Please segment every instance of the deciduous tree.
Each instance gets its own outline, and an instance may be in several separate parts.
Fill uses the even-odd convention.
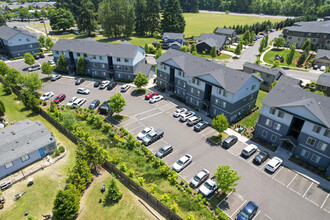
[[[39,46],[40,48],[44,47],[45,43],[45,38],[43,34],[41,34],[38,39]]]
[[[29,73],[27,74],[21,74],[21,76],[19,78],[18,83],[32,93],[33,93],[40,89],[44,86],[42,82],[39,78],[39,77],[38,73]]]
[[[72,27],[74,27],[75,23],[75,20],[71,12],[67,10],[62,8],[59,8],[55,10],[49,15],[50,21],[50,25],[53,30],[62,30],[64,31]]]
[[[219,166],[216,171],[214,175],[215,175],[218,187],[222,192],[227,193],[232,192],[230,191],[235,191],[235,186],[238,185],[237,181],[241,178],[237,173],[236,171],[232,169],[227,165],[228,166]]]
[[[155,55],[155,59],[158,59],[162,54],[162,49],[160,48],[158,49],[157,50]]]
[[[11,85],[17,85],[18,81],[22,74],[17,69],[13,68],[12,68],[8,70],[6,75],[5,76],[5,81],[6,81]]]
[[[5,62],[1,61],[0,62],[0,75],[2,76],[6,75],[6,74],[10,69]]]
[[[285,39],[283,37],[279,37],[275,39],[273,46],[278,47],[276,48],[283,47],[285,46]]]
[[[295,52],[296,48],[294,44],[293,43],[290,47],[290,52],[287,56],[286,61],[289,66],[292,62],[295,54]]]
[[[83,56],[81,56],[78,58],[77,67],[77,72],[80,73],[84,73],[86,70],[86,63]]]
[[[49,64],[51,63],[45,62],[43,63],[42,63],[41,67],[42,73],[48,75],[48,78],[49,76],[53,71],[54,68]]]
[[[311,47],[311,40],[310,39],[306,39],[306,40],[302,46],[301,49],[304,50],[309,47]]]
[[[278,60],[276,60],[272,63],[274,64],[270,67],[273,68],[278,68],[280,64],[280,61]]]
[[[66,128],[71,129],[72,129],[74,125],[75,125],[77,121],[76,114],[74,112],[70,111],[66,111],[62,112],[62,123]]]
[[[31,66],[32,65],[35,63],[35,60],[33,55],[29,53],[25,53],[24,55],[24,59],[25,63]]]
[[[61,71],[65,71],[67,68],[67,62],[63,54],[62,53],[59,57],[59,59],[58,59],[56,68]]]
[[[46,40],[46,49],[49,50],[54,46],[54,43],[50,37],[47,37]]]
[[[114,94],[114,95],[110,97],[110,101],[109,104],[112,109],[113,112],[118,114],[122,111],[124,106],[126,106],[126,102],[125,100],[120,93],[118,93]]]
[[[134,84],[139,88],[143,87],[141,86],[146,86],[148,83],[148,79],[144,73],[143,75],[140,71],[137,76],[136,76],[134,80]]]
[[[3,116],[5,112],[6,111],[5,106],[1,100],[0,101],[0,116]]]
[[[218,115],[214,118],[212,122],[212,126],[213,126],[215,130],[217,130],[220,134],[228,128],[229,124],[226,117],[222,114],[220,115]]]

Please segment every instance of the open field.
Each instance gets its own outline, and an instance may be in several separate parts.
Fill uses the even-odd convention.
[[[285,62],[284,63],[280,63],[280,65],[283,65],[292,67],[296,67],[294,60],[300,56],[300,55],[296,50],[293,60],[293,61],[289,66],[286,62],[287,55],[290,53],[290,50],[279,50],[273,49],[269,51],[264,55],[264,62],[271,64],[273,64],[275,56],[278,55],[279,55],[284,58]]]
[[[212,58],[210,54],[198,54],[196,55],[207,59],[211,59],[222,60],[231,59],[232,56],[227,54],[222,53],[220,56],[216,56],[215,58]]]

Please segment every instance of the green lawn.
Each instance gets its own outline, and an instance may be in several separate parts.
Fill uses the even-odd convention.
[[[287,56],[290,52],[290,50],[279,50],[273,49],[269,51],[264,55],[264,62],[271,64],[273,64],[275,55],[279,55],[283,57],[285,61],[284,63],[281,63],[281,65],[290,66],[290,67],[294,67],[296,66],[294,62],[292,64],[288,65],[286,62],[286,58]],[[296,50],[293,60],[299,57],[300,55]]]
[[[185,37],[198,36],[202,33],[212,33],[216,27],[222,27],[225,25],[227,26],[251,24],[258,22],[262,22],[266,20],[270,20],[273,22],[278,22],[282,19],[266,18],[262,17],[242,16],[226,14],[206,13],[185,13],[184,16],[186,23],[185,33]]]
[[[231,57],[230,55],[222,53],[220,56],[216,56],[215,58],[212,58],[210,54],[198,54],[196,55],[207,59],[214,59],[223,60],[230,59]]]
[[[240,122],[240,126],[252,127],[255,125],[255,121],[256,121],[260,114],[260,112],[262,105],[261,101],[265,98],[268,93],[263,91],[259,90],[258,97],[257,96],[256,106],[260,108],[259,109],[251,115],[246,118]]]

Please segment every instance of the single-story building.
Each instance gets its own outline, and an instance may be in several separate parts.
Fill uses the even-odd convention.
[[[16,122],[12,125],[6,127],[1,130],[0,135],[0,180],[7,176],[22,169],[27,166],[41,159],[47,155],[55,149],[56,149],[56,141],[54,137],[51,132],[47,129],[43,123],[39,121],[34,122],[28,119]]]
[[[163,34],[162,41],[162,47],[163,49],[167,49],[169,48],[169,44],[174,42],[178,42],[180,45],[180,47],[184,45],[184,34],[182,33],[170,33],[166,32]]]
[[[314,65],[318,65],[319,67],[323,66],[327,66],[326,67],[330,65],[330,50],[318,49],[314,59]]]
[[[216,48],[217,53],[218,53],[222,50],[224,45],[228,43],[229,43],[228,38],[225,36],[223,36],[217,35],[213,33],[207,34],[208,33],[204,33],[199,37],[195,37],[194,40],[199,41],[196,45],[197,51],[199,53],[205,52],[206,53],[210,53],[211,50],[214,45]]]
[[[323,91],[326,96],[330,96],[330,72],[326,73],[324,73],[320,75],[319,76],[319,77],[316,83],[317,87],[317,90]]]

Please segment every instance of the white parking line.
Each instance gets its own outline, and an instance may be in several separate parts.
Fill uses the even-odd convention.
[[[322,204],[320,208],[321,210],[322,208],[326,202],[330,194],[328,194],[326,198]]]
[[[301,196],[301,193],[298,192],[291,188],[289,188],[290,190],[296,193],[300,196]]]
[[[330,210],[329,212],[328,210],[324,208],[323,210],[330,214]]]
[[[273,179],[276,181],[285,187],[285,184],[276,179]]]
[[[217,206],[219,209],[219,205],[224,201],[225,201],[225,199],[229,197],[233,191],[231,191],[228,195],[219,202]]]
[[[252,218],[254,219],[258,216],[261,211],[260,209],[255,216]]]
[[[309,199],[310,198],[304,198],[307,200],[312,203],[318,207],[319,205],[315,202]]]
[[[287,189],[289,186],[294,180],[297,176],[299,174],[296,174],[286,187]]]
[[[271,217],[266,214],[263,215],[269,219],[273,219]]]
[[[265,168],[267,164],[265,160],[265,164],[264,165],[260,167],[259,171],[260,171]]]
[[[249,163],[255,158],[251,156],[251,158],[247,163],[251,164]]]
[[[134,117],[133,116],[134,121],[130,123],[129,123],[122,126],[126,127],[139,121]]]
[[[284,168],[282,167],[281,166],[280,170],[278,170],[274,176],[271,178],[273,179],[279,174],[277,173],[281,173],[279,172]]]
[[[303,199],[313,184],[313,181],[305,192],[303,196],[302,195]],[[307,198],[306,197],[306,199],[307,199]]]
[[[232,218],[237,211],[245,204],[247,200],[245,200],[237,210],[236,208],[236,211],[229,217]]]
[[[139,113],[134,115],[134,117],[138,115],[139,115],[152,111],[158,109],[156,108],[152,108],[152,109]]]
[[[140,121],[147,119],[151,117],[153,117],[157,115],[161,114],[164,112],[159,112],[154,114],[153,114],[146,117],[140,119]]]

